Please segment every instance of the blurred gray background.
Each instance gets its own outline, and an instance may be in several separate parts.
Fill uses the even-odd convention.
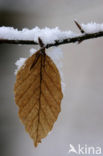
[[[66,85],[64,98],[62,102],[62,110],[54,127],[52,131],[42,142],[37,148],[34,147],[33,142],[29,135],[25,132],[24,127],[19,120],[17,113],[18,109],[14,102],[13,87],[15,80],[14,72],[15,68],[14,62],[20,57],[25,57],[29,56],[29,49],[35,46],[19,45],[0,45],[0,156],[29,156],[68,156],[69,144],[73,144],[75,147],[79,144],[83,145],[87,144],[89,146],[101,146],[103,153],[103,38],[98,39],[90,40],[84,42],[80,44],[70,44],[61,46],[64,54],[63,65],[63,70],[65,82]],[[59,26],[61,30],[66,30],[70,29],[76,32],[80,32],[79,31],[73,22],[73,19],[77,19],[79,23],[87,23],[93,21],[100,23],[103,23],[103,0],[45,0],[17,0],[0,0],[0,26],[12,26],[15,28],[21,29],[25,27],[30,28],[37,26],[41,28],[46,26],[51,27]]]

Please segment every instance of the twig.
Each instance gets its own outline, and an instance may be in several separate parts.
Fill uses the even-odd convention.
[[[22,44],[33,45],[31,44],[35,45],[38,45],[38,43],[37,43],[32,40],[12,40],[4,39],[0,39],[0,44],[19,44],[24,45]]]
[[[80,25],[75,19],[74,21],[76,25],[79,29],[81,33],[85,33],[85,32]]]
[[[103,37],[103,31],[101,32],[100,32],[89,34],[82,34],[79,36],[71,38],[68,38],[61,41],[56,41],[56,42],[52,44],[48,44],[44,47],[46,48],[49,48],[53,46],[58,46],[64,44],[73,43],[82,41],[95,38]]]
[[[55,46],[57,46],[65,44],[73,43],[77,42],[80,43],[85,40],[96,38],[103,37],[103,31],[98,32],[89,34],[85,33],[83,29],[81,27],[77,22],[76,20],[75,23],[81,32],[83,34],[70,38],[66,38],[62,40],[55,40],[54,43],[47,44],[42,48],[40,49],[49,48]],[[38,45],[38,43],[33,41],[34,40],[12,40],[4,39],[0,39],[0,44],[17,44],[26,45],[24,44],[31,45]]]
[[[86,32],[82,29],[82,28],[80,24],[75,20],[74,21],[74,22],[79,29],[82,34]],[[78,41],[78,45],[79,44],[83,41],[81,40],[82,41]]]

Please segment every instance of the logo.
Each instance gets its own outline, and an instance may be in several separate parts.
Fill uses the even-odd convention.
[[[102,152],[101,147],[97,146],[98,147],[90,146],[90,147],[85,144],[84,146],[83,146],[79,144],[78,143],[77,147],[73,147],[75,146],[71,144],[70,143],[69,148],[68,154],[73,154],[73,153],[77,155],[85,155],[85,154],[89,155],[93,154],[91,155],[98,155],[102,154]]]

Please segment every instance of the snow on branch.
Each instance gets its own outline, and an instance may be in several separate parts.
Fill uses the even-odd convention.
[[[38,38],[40,37],[45,45],[45,48],[50,48],[48,47],[56,46],[64,44],[79,42],[81,42],[85,40],[99,37],[103,37],[103,24],[92,23],[92,22],[87,24],[83,24],[79,25],[75,20],[75,23],[80,30],[80,33],[77,34],[69,30],[70,31],[61,31],[58,27],[51,29],[47,27],[43,29],[41,29],[38,27],[36,27],[32,29],[31,30],[26,28],[21,30],[15,29],[12,27],[0,27],[0,44],[6,43],[11,44],[27,44],[38,45]]]

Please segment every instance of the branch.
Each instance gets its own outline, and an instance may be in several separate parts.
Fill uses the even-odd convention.
[[[100,32],[88,34],[85,33],[75,37],[70,38],[66,38],[62,40],[55,40],[54,43],[47,44],[46,43],[45,48],[49,48],[53,46],[60,46],[58,45],[73,43],[82,41],[95,38],[103,37],[103,31],[100,31]],[[12,40],[4,39],[0,39],[0,44],[17,44],[26,45],[24,44],[31,45],[38,45],[38,43],[33,41],[34,40]]]
[[[38,43],[33,41],[34,40],[14,40],[4,39],[0,39],[0,44],[17,44],[26,45],[24,44],[31,45],[38,45]]]
[[[39,29],[39,31],[41,31],[41,34],[38,34],[44,36],[44,38],[46,33],[47,36],[50,32],[51,35],[51,31],[53,32],[52,37],[55,33],[56,30],[57,32],[56,37],[59,36],[63,36],[63,39],[59,37],[56,41],[56,39],[52,40],[54,41],[46,44],[45,44],[43,48],[41,49],[45,48],[49,48],[55,46],[57,46],[65,44],[73,43],[77,42],[80,43],[85,40],[96,38],[103,37],[103,24],[90,23],[86,25],[83,26],[87,28],[89,27],[86,27],[90,25],[90,29],[92,25],[94,29],[94,25],[96,31],[91,32],[85,31],[80,25],[77,21],[74,21],[76,25],[79,29],[81,33],[82,34],[78,34],[74,35],[73,33],[73,35],[69,34],[70,32],[70,31],[65,32],[61,32],[59,29],[55,28],[56,29],[51,29],[47,28],[43,29],[40,30],[39,28],[37,28],[37,27],[31,30],[28,30],[27,28],[27,32],[23,30],[21,31],[19,31],[16,29],[4,27],[0,27],[0,34],[1,39],[0,40],[0,44],[18,44],[25,45],[23,44],[32,45],[38,45],[38,42],[37,42],[30,38],[33,38],[33,34],[34,36],[38,33],[38,30],[37,31],[36,33],[35,29],[37,29]],[[4,40],[1,36],[3,36],[3,32],[5,38],[5,35],[7,35],[7,30],[9,30],[8,33],[9,35],[9,32],[13,39],[6,39],[4,38]],[[97,32],[97,27],[101,27],[98,30]],[[17,36],[17,38],[15,39],[12,37],[14,37]],[[67,32],[69,35],[65,35]],[[45,29],[46,29],[47,32],[45,33]],[[69,36],[65,38],[64,37],[64,36]],[[30,33],[29,38],[28,35],[29,33]],[[5,31],[4,30],[6,29],[6,34]],[[32,33],[32,37],[30,36]],[[19,38],[18,40],[18,36],[20,36]],[[24,34],[24,39],[23,37]],[[102,30],[101,28],[102,26]],[[27,38],[28,36],[28,39]]]
[[[85,40],[96,38],[103,37],[103,31],[101,32],[100,32],[89,34],[84,34],[76,37],[64,39],[63,41],[58,41],[58,40],[54,42],[56,43],[52,44],[48,44],[44,47],[47,48],[54,46],[58,46],[64,44],[73,43],[77,42],[81,42]]]

